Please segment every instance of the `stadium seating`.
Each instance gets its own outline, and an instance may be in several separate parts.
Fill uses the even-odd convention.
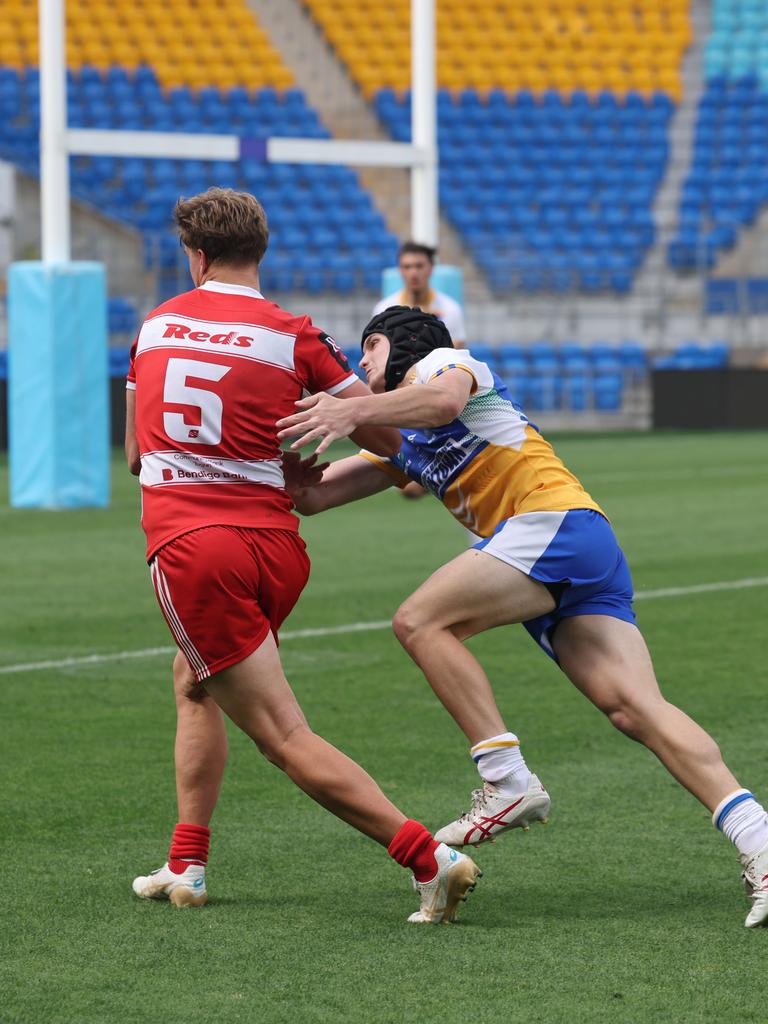
[[[685,0],[655,0],[621,4],[608,0],[548,0],[499,5],[493,0],[482,0],[470,6],[458,0],[442,0],[438,22],[440,193],[442,206],[495,291],[502,293],[514,286],[530,291],[627,291],[656,235],[650,209],[667,164],[667,123],[681,94],[680,60],[692,34]],[[306,0],[308,8],[395,139],[410,139],[408,1],[402,0],[383,6],[369,0]]]
[[[705,304],[705,312],[710,315],[728,314],[755,315],[768,313],[768,278],[744,278],[740,279],[724,278],[712,278],[706,281]]]
[[[716,369],[725,368],[729,362],[729,348],[725,342],[716,342],[705,346],[695,342],[686,342],[675,349],[673,353],[656,359],[653,364],[656,369],[689,370]]]
[[[160,85],[229,88],[239,85],[251,89],[269,86],[283,88],[293,85],[293,77],[254,18],[245,0],[220,0],[216,5],[191,5],[185,0],[171,0],[161,5],[150,0],[66,0],[67,65],[75,71],[88,66],[128,83],[129,74],[142,66],[153,67]],[[0,40],[0,65],[20,70],[39,64],[37,5],[23,0],[5,0],[3,7],[3,36]]]
[[[768,7],[763,0],[715,0],[713,11],[713,31],[706,45],[705,58],[706,88],[699,105],[691,167],[682,189],[677,233],[667,248],[670,266],[681,271],[712,268],[721,253],[733,247],[742,228],[753,224],[768,196]]]
[[[648,101],[631,92],[622,106],[606,91],[593,100],[580,91],[567,100],[550,90],[537,101],[529,90],[511,97],[496,89],[480,104],[476,93],[464,91],[456,99],[444,90],[439,95],[440,194],[445,214],[451,220],[495,291],[503,292],[515,285],[529,292],[543,290],[568,291],[577,288],[594,293],[608,288],[625,294],[656,235],[650,208],[667,162],[667,124],[673,108],[671,100],[660,92]],[[400,99],[390,90],[381,90],[375,100],[379,114],[397,140],[410,138],[409,98]]]
[[[108,323],[108,330],[111,335],[124,335],[134,332],[140,320],[138,309],[134,303],[127,298],[115,296],[108,299],[107,317]]]
[[[68,4],[68,123],[73,127],[228,133],[251,137],[288,136],[327,138],[329,134],[266,39],[243,0],[225,0],[219,5],[194,7],[195,17],[190,19],[187,0],[166,5],[111,0],[98,5],[72,0]],[[158,299],[179,288],[179,243],[169,230],[173,205],[180,194],[193,194],[212,185],[241,187],[256,193],[263,200],[270,222],[270,249],[263,269],[263,286],[273,291],[379,289],[382,268],[395,260],[397,242],[351,168],[311,165],[271,165],[251,159],[238,162],[96,157],[71,159],[71,192],[107,215],[136,227],[144,234],[147,265],[160,270]],[[33,176],[38,173],[39,74],[29,63],[37,60],[36,6],[15,1],[8,6],[8,37],[0,41],[0,155]],[[184,18],[183,46],[178,39],[178,20]]]
[[[456,91],[468,89],[482,93],[497,87],[512,94],[524,88],[539,92],[552,88],[566,93],[581,89],[596,93],[606,88],[619,98],[633,90],[648,94],[661,91],[678,101],[680,94],[680,58],[691,37],[687,0],[636,0],[630,3],[613,0],[524,0],[499,5],[495,0],[476,0],[470,5],[461,0],[441,0],[437,25],[438,85]],[[374,0],[305,0],[306,5],[366,96],[372,99],[380,88],[407,89],[410,82],[410,0],[395,0],[383,6]]]
[[[621,409],[627,390],[645,379],[648,371],[648,352],[640,343],[628,340],[616,346],[599,341],[588,347],[575,342],[554,343],[543,340],[527,346],[512,342],[501,345],[492,345],[477,341],[470,342],[469,349],[475,357],[488,363],[507,385],[513,398],[527,412],[558,412],[579,413],[589,411],[615,413]],[[354,369],[358,366],[359,350],[349,350],[346,355]]]

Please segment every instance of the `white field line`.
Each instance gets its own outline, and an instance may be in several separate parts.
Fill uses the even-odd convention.
[[[127,651],[88,655],[55,660],[0,666],[0,675],[92,665],[116,661],[173,655],[177,650],[172,645]],[[768,586],[768,577],[755,577],[738,580],[724,581],[680,587],[673,587],[635,592],[634,600],[647,600]],[[390,628],[392,622],[388,619],[346,624],[334,627],[322,627],[283,632],[280,637],[281,641],[286,641],[372,631],[380,631]]]

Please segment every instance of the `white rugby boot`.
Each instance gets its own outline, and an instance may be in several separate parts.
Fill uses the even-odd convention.
[[[745,889],[752,902],[752,907],[745,921],[745,927],[754,928],[768,924],[768,842],[763,847],[750,857],[739,857],[744,869],[741,877]]]
[[[408,921],[412,923],[438,924],[443,923],[448,924],[457,921],[458,903],[466,900],[468,893],[474,890],[477,880],[483,874],[471,858],[441,843],[434,852],[438,867],[437,875],[431,881],[422,883],[413,880],[414,887],[420,896],[420,909],[409,916]]]
[[[460,817],[435,833],[435,840],[452,846],[476,845],[492,840],[501,832],[518,827],[527,831],[533,822],[547,823],[551,799],[537,777],[531,774],[525,794],[513,797],[503,794],[494,783],[485,781],[482,789],[473,790],[471,808]]]
[[[141,898],[147,899],[168,900],[178,907],[199,907],[207,902],[207,893],[205,881],[205,866],[191,863],[182,874],[172,873],[167,862],[162,867],[145,876],[140,876],[134,879],[132,886],[134,893]]]

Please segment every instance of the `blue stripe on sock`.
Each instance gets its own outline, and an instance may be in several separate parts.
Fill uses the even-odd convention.
[[[732,809],[741,803],[747,800],[755,800],[753,793],[749,792],[740,794],[732,799],[723,809],[717,818],[716,827],[722,831],[722,825],[725,819]]]

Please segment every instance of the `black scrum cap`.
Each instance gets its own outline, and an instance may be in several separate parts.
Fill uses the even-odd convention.
[[[409,368],[437,348],[454,348],[450,334],[444,323],[435,316],[419,309],[405,306],[393,306],[373,316],[362,332],[361,346],[370,334],[383,333],[390,342],[390,352],[385,371],[385,391],[391,391],[403,380]]]

